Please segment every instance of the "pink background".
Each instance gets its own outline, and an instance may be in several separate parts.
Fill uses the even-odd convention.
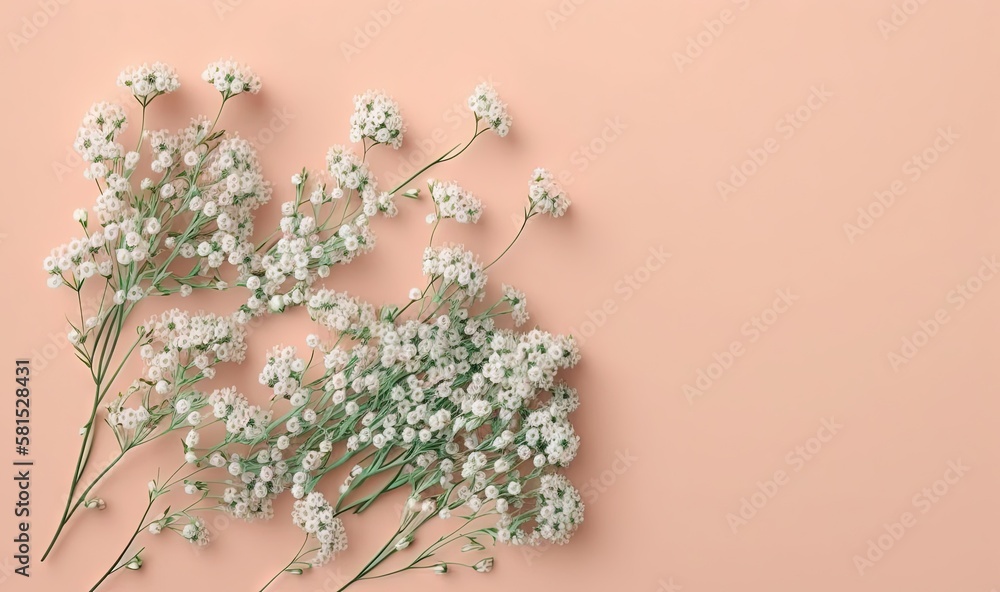
[[[541,164],[563,175],[574,204],[567,219],[537,223],[491,276],[527,290],[534,321],[551,330],[583,334],[584,362],[570,375],[584,399],[575,421],[585,443],[570,473],[588,502],[586,523],[570,546],[536,553],[498,548],[495,573],[415,574],[359,585],[356,590],[548,589],[713,592],[738,590],[988,592],[999,585],[998,346],[1000,280],[980,260],[1000,254],[996,175],[1000,4],[987,1],[735,1],[613,2],[554,0],[495,3],[386,1],[268,4],[260,0],[158,3],[10,0],[2,4],[5,216],[0,221],[6,288],[0,364],[28,354],[34,358],[32,578],[11,575],[13,481],[0,481],[0,582],[14,590],[86,590],[116,554],[141,511],[146,480],[180,458],[175,444],[136,454],[99,491],[110,507],[72,522],[50,563],[38,564],[65,493],[88,400],[85,371],[65,345],[63,315],[72,305],[70,292],[46,289],[40,259],[73,232],[72,209],[93,203],[94,194],[69,148],[80,118],[93,101],[119,97],[113,80],[122,66],[158,59],[175,65],[182,75],[182,91],[153,103],[152,127],[175,126],[196,112],[214,113],[218,94],[198,79],[206,62],[230,56],[253,65],[265,82],[261,95],[235,99],[222,124],[261,143],[265,172],[278,189],[259,226],[271,226],[298,167],[319,168],[328,145],[345,142],[353,92],[384,87],[401,103],[410,130],[401,154],[377,151],[373,160],[383,179],[399,179],[401,158],[424,162],[469,134],[462,104],[478,80],[490,77],[510,104],[515,123],[509,138],[487,137],[435,175],[459,180],[485,200],[488,209],[478,229],[441,228],[485,255],[497,252],[514,231],[530,169]],[[299,546],[284,501],[268,526],[223,523],[200,555],[178,537],[151,538],[143,570],[115,575],[104,590],[258,589]],[[417,283],[428,201],[402,204],[399,219],[378,221],[379,248],[334,277],[334,286],[380,301],[402,298]],[[277,591],[334,590],[370,556],[396,517],[390,503],[349,525],[351,549],[319,573],[280,579]],[[265,350],[277,342],[301,343],[309,324],[300,313],[261,324],[242,372],[230,372],[253,398],[265,396],[255,382]],[[909,512],[901,537],[860,575],[854,559]],[[236,296],[208,295],[174,304],[223,311]],[[915,356],[894,368],[889,356],[922,329]],[[12,437],[13,393],[4,398],[3,443]],[[112,443],[103,431],[92,462],[108,458]],[[672,254],[663,266],[648,256],[656,248]],[[875,194],[893,188],[898,194],[881,207]],[[730,192],[734,166],[749,172]],[[0,462],[14,460],[13,445],[2,445]],[[959,478],[948,463],[968,466]]]

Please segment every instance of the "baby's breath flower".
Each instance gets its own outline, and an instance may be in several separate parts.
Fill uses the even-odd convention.
[[[387,144],[398,150],[401,146],[405,129],[398,105],[391,97],[381,91],[368,90],[364,93],[354,97],[354,111],[350,121],[350,141],[355,142],[361,142],[365,138],[377,144]]]
[[[270,420],[271,414],[258,406],[250,405],[246,397],[236,391],[235,387],[227,387],[213,392],[208,398],[208,404],[212,407],[214,416],[225,424],[226,431],[234,441],[243,442],[250,442],[259,437]]]
[[[219,315],[169,310],[139,325],[136,350],[143,363],[142,376],[107,402],[107,420],[124,451],[176,429],[190,475],[149,482],[150,502],[180,485],[194,505],[148,523],[149,533],[172,530],[198,546],[209,542],[206,522],[195,513],[215,509],[247,521],[274,517],[274,501],[287,492],[294,500],[291,518],[310,540],[285,571],[298,574],[325,563],[348,546],[340,512],[362,512],[385,493],[402,488],[408,497],[397,530],[386,543],[387,556],[424,543],[416,529],[430,518],[470,521],[492,516],[496,526],[457,535],[464,552],[487,549],[477,538],[512,544],[566,543],[584,518],[581,495],[560,472],[576,458],[580,441],[568,416],[580,404],[576,391],[559,380],[561,372],[577,363],[580,353],[572,337],[512,328],[496,319],[509,314],[518,328],[528,320],[525,294],[506,284],[496,301],[485,305],[487,266],[461,245],[434,246],[433,237],[421,260],[427,286],[411,288],[408,301],[379,308],[354,296],[319,286],[334,268],[374,248],[373,217],[398,213],[393,197],[414,180],[383,191],[365,158],[373,143],[400,148],[405,130],[397,102],[378,90],[356,96],[349,139],[363,143],[364,156],[338,145],[327,152],[325,173],[295,172],[276,232],[259,245],[253,239],[255,210],[272,196],[253,145],[201,116],[179,131],[144,130],[138,149],[127,153],[117,139],[127,123],[122,107],[104,103],[93,106],[74,144],[86,162],[86,177],[98,180],[97,204],[74,213],[82,235],[53,250],[42,264],[53,287],[99,281],[111,295],[100,311],[83,313],[67,334],[78,353],[95,352],[136,301],[148,305],[155,295],[190,295],[197,289],[245,287],[250,293],[235,315]],[[279,345],[268,352],[258,378],[272,399],[258,406],[234,386],[201,393],[195,383],[215,376],[218,364],[245,360],[248,321],[255,315],[282,312],[301,305],[321,328],[305,337],[306,349]],[[435,210],[429,221],[478,222],[483,202],[455,183],[431,180],[427,184]],[[144,106],[154,97],[177,88],[175,71],[159,63],[123,72],[119,79]],[[505,137],[512,121],[495,88],[484,82],[468,101],[476,117],[475,137],[489,129]],[[239,63],[222,61],[210,64],[202,75],[227,99],[260,89],[260,78]],[[563,215],[570,204],[550,173],[540,168],[532,174],[527,214]],[[492,557],[471,564],[431,563],[440,575],[461,564],[484,573],[493,569]],[[146,157],[152,175],[131,178]],[[217,474],[196,482],[192,474],[203,471]],[[104,507],[99,499],[87,499],[85,508]],[[416,199],[420,191],[408,188],[402,195]],[[449,150],[432,165],[455,157]],[[142,566],[137,554],[125,566]]]
[[[487,573],[493,570],[494,560],[492,557],[488,557],[481,560],[475,564],[474,569],[478,572],[483,573]]]
[[[371,325],[375,318],[374,306],[351,297],[346,293],[338,293],[323,288],[314,292],[307,301],[307,308],[312,319],[325,328],[342,333],[358,333],[365,327]]]
[[[88,509],[104,510],[106,508],[106,504],[104,500],[99,498],[93,498],[84,502],[84,507]]]
[[[570,204],[569,200],[550,172],[542,168],[536,168],[533,173],[529,188],[530,211],[548,214],[554,217],[559,217],[565,214]]]
[[[345,192],[355,191],[362,198],[363,210],[366,216],[373,217],[380,211],[389,217],[396,215],[397,209],[389,194],[384,192],[378,192],[376,178],[367,165],[355,154],[350,150],[342,146],[332,146],[328,152],[327,157],[327,166],[330,173],[337,182],[339,188]]]
[[[208,64],[202,75],[202,79],[211,84],[227,99],[233,96],[246,92],[256,94],[261,89],[261,80],[250,68],[232,60],[222,60]]]
[[[486,277],[482,265],[475,258],[473,253],[464,249],[460,244],[455,246],[429,247],[424,251],[423,262],[423,273],[430,277],[440,277],[446,286],[450,284],[454,284],[465,298],[473,299],[481,297],[486,283]]]
[[[342,521],[334,515],[334,510],[321,494],[317,492],[313,492],[301,500],[295,502],[293,507],[292,516],[293,523],[300,528],[308,535],[316,539],[320,546],[311,562],[312,566],[317,567],[327,563],[334,555],[347,549],[347,536]]]
[[[427,183],[436,208],[437,219],[451,218],[460,223],[477,223],[482,213],[483,207],[480,200],[454,182],[442,182],[432,179]]]
[[[494,87],[486,81],[477,86],[468,100],[468,105],[478,119],[485,121],[498,136],[503,137],[508,134],[513,120],[507,112],[507,105],[500,98]]]
[[[503,298],[511,307],[511,312],[515,325],[519,326],[525,323],[530,318],[526,308],[527,303],[525,294],[511,286],[504,284],[502,288]]]
[[[160,62],[156,62],[151,65],[146,64],[136,67],[127,68],[121,72],[117,80],[118,85],[128,88],[140,103],[146,105],[157,96],[175,91],[180,85],[176,71],[170,66]]]
[[[210,536],[204,522],[201,518],[195,518],[185,525],[181,531],[181,535],[191,543],[200,546],[204,546],[208,544]]]
[[[101,102],[93,105],[84,117],[83,122],[78,130],[74,148],[84,161],[90,163],[103,163],[107,161],[112,161],[125,155],[124,147],[115,141],[127,126],[127,119],[124,108],[120,105],[113,103]],[[89,173],[92,178],[95,174]]]
[[[541,477],[539,487],[534,494],[536,501],[535,529],[527,534],[519,530],[515,535],[515,539],[534,545],[546,543],[565,544],[583,521],[584,506],[580,494],[564,475],[558,474],[548,474]]]

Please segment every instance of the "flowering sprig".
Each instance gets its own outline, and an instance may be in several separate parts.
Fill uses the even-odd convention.
[[[364,141],[364,153],[360,156],[346,146],[336,145],[327,151],[325,176],[312,181],[306,168],[292,176],[291,182],[295,190],[295,199],[282,204],[279,231],[259,251],[262,255],[254,260],[253,272],[241,283],[251,290],[251,295],[241,310],[244,319],[270,311],[278,312],[304,304],[312,284],[329,276],[332,266],[349,262],[374,248],[375,238],[370,223],[378,214],[393,218],[399,210],[393,198],[415,179],[433,167],[457,158],[482,134],[491,129],[479,116],[475,115],[475,128],[470,141],[453,147],[392,189],[383,190],[365,160],[370,149],[376,144],[386,144],[397,148],[405,130],[397,104],[383,93],[369,91],[356,97],[351,136],[353,141]],[[461,205],[466,209],[461,217],[475,222],[482,207],[475,198],[465,192]],[[412,189],[402,193],[405,197],[416,198],[420,190]],[[454,211],[453,217],[459,218],[459,211]]]
[[[89,493],[101,480],[129,451],[173,432],[201,425],[205,418],[200,411],[212,400],[194,388],[198,382],[214,376],[216,364],[224,362],[241,363],[245,353],[245,328],[231,319],[210,314],[191,316],[177,309],[164,313],[137,330],[148,339],[139,350],[147,367],[145,375],[135,381],[108,405],[106,420],[117,440],[119,452],[85,488],[70,507],[69,516],[82,506],[89,509],[105,509],[104,500],[88,497]],[[185,440],[187,447],[197,444],[197,432],[191,430]],[[128,405],[134,400],[136,407]]]
[[[386,195],[376,193],[374,177],[357,157],[343,147],[333,147],[328,156],[329,168],[335,183],[332,187],[321,181],[316,183],[307,200],[304,193],[310,175],[304,170],[293,178],[296,194],[295,200],[283,203],[281,209],[280,236],[264,246],[252,274],[242,282],[252,293],[240,310],[244,319],[269,312],[280,312],[291,306],[301,305],[305,300],[308,289],[318,280],[329,276],[334,265],[351,263],[357,256],[371,251],[375,244],[375,236],[370,227],[369,220],[380,212],[390,217],[396,213],[396,207]]]
[[[118,85],[129,89],[141,105],[145,106],[157,96],[175,91],[179,88],[180,84],[176,71],[171,66],[156,61],[152,66],[144,64],[138,67],[130,67],[122,71],[117,80]]]
[[[455,182],[442,182],[431,178],[428,182],[428,188],[435,207],[435,213],[427,216],[427,222],[433,223],[439,220],[449,218],[461,223],[477,223],[483,211],[482,201],[464,189]]]
[[[212,403],[212,399],[194,388],[200,381],[214,377],[216,365],[224,362],[241,363],[246,355],[246,328],[231,317],[220,317],[213,314],[190,315],[177,309],[173,309],[152,320],[141,329],[150,339],[139,350],[146,367],[145,376],[137,380],[108,407],[107,423],[112,427],[123,455],[131,449],[163,436],[172,431],[201,425],[205,417],[199,410]],[[186,442],[192,447],[197,441],[189,432]],[[138,408],[126,406],[132,398],[137,399]]]
[[[224,101],[234,96],[244,93],[257,94],[261,87],[261,80],[258,75],[245,65],[231,60],[221,60],[209,64],[201,75],[202,79],[215,87],[222,95]]]
[[[529,188],[530,212],[548,214],[554,217],[562,217],[566,212],[570,203],[550,172],[542,168],[537,168],[533,173]]]
[[[507,105],[500,98],[496,90],[491,84],[485,82],[478,85],[468,100],[468,104],[478,119],[482,119],[498,136],[503,137],[508,134],[513,121],[507,111]]]
[[[583,520],[580,494],[560,472],[575,458],[580,443],[568,415],[578,407],[577,392],[557,379],[558,371],[574,366],[580,356],[573,339],[537,330],[519,332],[498,326],[496,319],[509,314],[518,325],[526,320],[525,295],[507,285],[496,303],[482,307],[486,284],[485,267],[464,247],[430,245],[424,255],[423,268],[429,282],[403,307],[374,307],[344,293],[312,288],[305,304],[311,317],[335,336],[332,344],[310,335],[307,350],[281,345],[269,353],[259,381],[273,392],[275,403],[287,402],[287,410],[275,418],[247,454],[226,444],[201,451],[202,458],[229,471],[243,486],[227,492],[223,508],[240,517],[252,505],[268,506],[285,490],[298,500],[294,520],[304,531],[307,540],[283,572],[296,573],[329,560],[347,541],[337,517],[346,512],[363,512],[387,492],[407,487],[411,494],[398,531],[351,583],[389,574],[377,574],[378,566],[416,541],[419,528],[434,518],[461,518],[457,530],[418,553],[406,569],[433,569],[441,573],[461,565],[488,572],[492,558],[469,564],[436,561],[436,554],[452,543],[486,537],[495,542],[518,544],[565,543]],[[340,482],[335,499],[320,495],[319,487],[329,475]],[[531,197],[526,210],[535,210]]]
[[[203,520],[191,515],[191,510],[202,500],[200,498],[179,511],[172,511],[169,506],[158,516],[150,520],[148,518],[157,499],[170,493],[173,488],[183,484],[188,493],[195,493],[206,490],[205,484],[192,482],[189,478],[177,477],[178,470],[166,478],[153,480],[148,483],[147,494],[147,504],[140,520],[116,559],[89,591],[94,592],[113,574],[123,569],[134,571],[140,570],[143,564],[142,554],[146,548],[141,548],[137,551],[132,551],[132,545],[141,533],[160,534],[164,529],[173,531],[194,544],[203,545],[208,543],[209,534]]]
[[[212,375],[212,361],[196,351],[183,355],[175,337],[145,328],[140,352],[151,369],[163,358],[174,371],[145,376],[110,406],[110,418],[124,448],[183,428],[184,463],[165,482],[151,481],[149,505],[129,545],[144,531],[154,535],[170,529],[198,546],[209,541],[203,513],[220,510],[245,520],[268,519],[274,516],[274,500],[287,491],[294,499],[292,521],[304,532],[303,546],[266,587],[283,573],[299,574],[329,561],[348,547],[343,513],[361,513],[393,490],[409,491],[398,530],[349,584],[416,568],[445,573],[460,566],[486,573],[494,566],[491,556],[464,563],[437,558],[452,543],[463,543],[462,551],[485,551],[484,542],[519,544],[565,543],[583,520],[581,497],[561,472],[575,457],[580,443],[568,416],[579,405],[576,393],[558,375],[578,362],[579,352],[572,337],[506,327],[505,315],[516,328],[527,321],[525,294],[505,284],[500,297],[486,304],[487,271],[508,251],[523,231],[488,265],[461,245],[434,244],[434,230],[421,262],[427,285],[412,289],[404,305],[379,307],[321,285],[336,263],[347,263],[374,246],[371,218],[396,215],[395,196],[429,168],[457,157],[487,130],[506,136],[512,120],[493,88],[482,84],[468,101],[476,119],[472,139],[449,150],[393,189],[382,191],[365,158],[377,143],[398,147],[404,131],[397,104],[382,93],[370,92],[357,96],[350,139],[364,144],[360,156],[342,145],[331,148],[322,175],[303,170],[291,177],[295,198],[282,204],[279,231],[256,247],[231,254],[244,243],[193,246],[201,268],[214,269],[225,260],[238,268],[233,284],[247,287],[252,294],[231,319],[237,326],[257,315],[301,305],[328,336],[308,335],[305,349],[280,345],[270,351],[258,378],[273,394],[270,407],[255,405],[235,387],[203,393],[193,384]],[[473,224],[481,218],[482,202],[457,184],[429,180],[435,230],[444,219]],[[533,172],[524,222],[540,213],[561,216],[570,203],[547,172]],[[233,200],[206,198],[205,204],[243,200],[244,178],[256,165],[234,145],[217,178],[219,189]],[[166,135],[151,138],[158,173],[165,174],[196,159],[183,140]],[[385,560],[420,545],[423,525],[437,519],[458,521],[455,529],[417,553],[403,569],[378,573]],[[253,90],[252,78],[233,65],[211,65],[205,76],[227,98]],[[179,511],[166,510],[147,522],[155,500],[180,484],[194,500]],[[123,566],[141,567],[141,558],[126,549],[97,585]],[[334,480],[336,495],[322,495],[320,485]],[[223,348],[219,362],[243,357]],[[204,427],[217,423],[225,427],[220,438]],[[415,199],[420,191],[408,188],[402,195]],[[207,121],[195,128],[213,132]]]
[[[366,146],[369,141],[375,144],[386,144],[397,150],[401,147],[405,128],[398,104],[393,99],[383,92],[369,90],[362,94],[354,97],[355,110],[350,120],[350,140],[355,143],[364,141]]]
[[[270,186],[263,179],[255,152],[247,140],[215,130],[217,122],[198,117],[178,132],[140,130],[137,148],[127,151],[120,138],[128,123],[123,107],[109,103],[97,103],[87,112],[73,145],[87,164],[84,176],[95,181],[99,193],[91,214],[83,208],[73,212],[82,234],[52,251],[43,263],[51,288],[67,287],[77,295],[78,321],[71,324],[68,336],[76,354],[92,376],[94,387],[92,410],[81,431],[83,436],[64,511],[46,557],[79,504],[73,502],[79,488],[91,489],[81,482],[89,457],[98,410],[136,349],[149,346],[154,334],[140,329],[136,338],[125,344],[125,325],[139,302],[153,295],[190,294],[196,289],[224,289],[249,274],[257,246],[251,240],[255,210],[270,199]],[[129,88],[142,108],[144,128],[146,110],[154,98],[178,89],[176,73],[168,66],[159,63],[123,71],[118,82]],[[166,416],[145,407],[132,413],[122,407],[111,422],[124,452],[151,434],[155,424]],[[149,166],[155,176],[137,179],[144,139],[148,147]],[[146,397],[149,393],[141,383],[127,389],[128,396]],[[204,370],[197,379],[207,378],[211,371],[208,365],[196,364]],[[84,293],[97,309],[84,305]]]

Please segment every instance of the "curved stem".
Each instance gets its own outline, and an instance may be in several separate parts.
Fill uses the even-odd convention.
[[[520,228],[511,243],[490,263],[484,267],[484,271],[496,263],[511,249],[522,233],[526,226],[528,220],[536,214],[530,213],[525,216],[525,218]]]
[[[285,572],[301,559],[303,551],[308,541],[308,537],[307,535],[294,558],[283,568],[272,577],[260,590],[260,592],[264,592],[281,574]]]
[[[474,134],[470,140],[456,152],[455,151],[461,144],[455,146],[446,152],[440,157],[428,164],[391,190],[388,194],[393,195],[412,181],[435,165],[452,160],[465,151],[481,133],[485,132],[487,128],[483,130],[479,130],[479,119],[477,116],[476,121],[476,126]]]
[[[218,121],[221,116],[222,111],[228,99],[227,97],[223,96],[223,99],[219,109],[206,135],[206,137],[211,135],[214,130],[216,125]]]
[[[86,432],[84,436],[84,442],[81,446],[78,456],[65,506],[56,531],[41,559],[43,563],[52,550],[63,529],[68,521],[71,514],[71,507],[74,494],[79,483],[79,479],[84,469],[86,462],[86,457],[89,457],[88,451],[90,447],[89,442],[93,437],[93,425],[99,405],[100,384],[97,384],[93,407],[87,423]]]
[[[53,537],[41,560],[44,561],[51,551],[62,530],[81,505],[86,501],[86,497],[90,492],[107,473],[121,460],[128,448],[119,454],[111,463],[101,471],[98,475],[80,495],[77,499],[75,503],[71,503],[73,498],[73,492],[70,493],[67,500],[67,506],[56,532]]]
[[[139,534],[142,530],[146,519],[153,505],[153,496],[150,494],[148,504],[140,521],[138,526],[121,552],[113,564],[89,591],[94,592],[111,574],[121,569],[120,563]]]
[[[142,105],[141,117],[141,121],[139,131],[139,136],[135,150],[135,152],[138,152],[142,144],[144,136],[145,125],[146,109],[147,104],[143,104],[140,100],[140,104]]]

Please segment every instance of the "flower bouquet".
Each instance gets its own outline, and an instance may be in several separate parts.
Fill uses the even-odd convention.
[[[384,92],[368,91],[355,97],[348,139],[361,147],[332,146],[321,174],[303,169],[290,177],[292,198],[282,203],[280,224],[266,239],[256,237],[255,214],[273,195],[251,143],[218,127],[225,103],[238,95],[258,92],[262,82],[249,68],[229,60],[210,64],[201,77],[220,91],[220,109],[214,118],[198,117],[178,132],[141,129],[133,151],[121,142],[128,120],[122,106],[99,102],[86,114],[75,144],[99,195],[92,209],[74,212],[82,233],[44,259],[50,287],[71,289],[79,306],[69,329],[70,340],[93,383],[92,410],[83,423],[81,443],[64,510],[46,556],[78,510],[106,507],[94,490],[116,464],[147,443],[174,433],[183,443],[177,468],[151,475],[145,512],[93,589],[119,570],[141,568],[144,555],[139,539],[172,531],[196,546],[209,543],[208,513],[222,511],[238,519],[266,521],[274,516],[273,501],[283,494],[295,498],[290,520],[303,531],[303,544],[263,587],[284,574],[300,574],[331,561],[349,546],[344,514],[362,514],[381,500],[405,495],[397,527],[347,585],[414,569],[443,574],[460,567],[490,572],[493,544],[532,545],[567,542],[584,518],[581,498],[564,473],[581,444],[569,417],[579,404],[578,393],[558,376],[580,360],[574,338],[522,327],[528,322],[526,295],[506,283],[495,298],[487,298],[487,273],[514,244],[532,217],[564,215],[570,203],[549,172],[537,168],[528,179],[520,231],[488,264],[461,245],[434,243],[440,223],[475,224],[483,214],[483,202],[453,180],[423,179],[433,210],[422,266],[426,282],[398,302],[369,303],[340,290],[333,270],[375,247],[372,218],[397,214],[397,196],[418,200],[423,190],[411,185],[434,166],[455,159],[487,131],[505,137],[513,121],[492,85],[481,84],[468,99],[475,126],[468,141],[455,146],[394,188],[382,189],[366,160],[374,147],[401,148],[406,131],[398,104]],[[317,328],[300,343],[273,347],[258,377],[271,396],[269,401],[251,401],[239,385],[209,386],[219,365],[243,363],[250,324],[255,317],[279,314],[303,306]],[[145,111],[153,100],[180,87],[171,67],[158,63],[125,70],[118,79]],[[154,311],[156,297],[183,297],[204,290],[246,290],[246,301],[227,316],[172,308]],[[84,477],[101,415],[119,447],[115,459],[92,480]],[[128,361],[138,355],[142,372],[130,380]],[[148,319],[129,332],[127,322],[141,312]]]

